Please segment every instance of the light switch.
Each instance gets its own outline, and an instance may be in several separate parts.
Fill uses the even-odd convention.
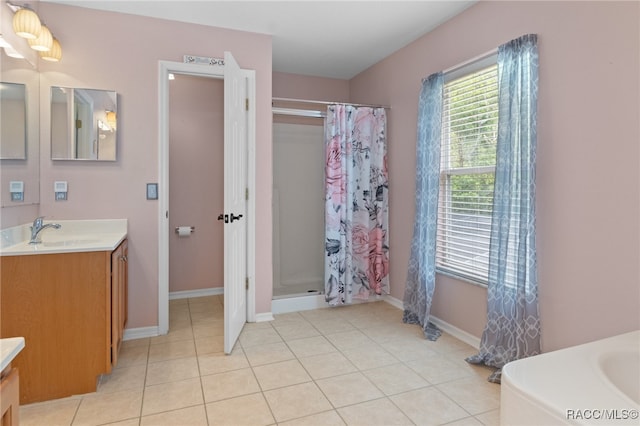
[[[158,198],[158,184],[156,183],[147,183],[147,191],[146,196],[147,200],[157,200]]]

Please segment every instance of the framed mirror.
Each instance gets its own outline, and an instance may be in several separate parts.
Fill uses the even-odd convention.
[[[27,117],[26,88],[25,84],[0,82],[0,124],[0,159],[22,160],[26,159],[27,133]]]
[[[116,161],[117,157],[117,95],[115,91],[61,87],[53,86],[51,90],[51,160],[77,160]]]

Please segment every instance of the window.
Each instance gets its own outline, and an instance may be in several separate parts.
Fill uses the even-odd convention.
[[[498,83],[497,66],[494,59],[492,65],[459,77],[451,77],[444,85],[444,96],[441,147],[440,186],[436,255],[436,265],[438,272],[477,282],[486,284],[488,279],[489,246],[495,170],[498,114]]]

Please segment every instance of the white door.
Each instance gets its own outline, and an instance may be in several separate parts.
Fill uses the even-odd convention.
[[[246,111],[247,83],[238,64],[229,52],[225,52],[224,83],[224,227],[224,352],[230,354],[246,321],[247,292],[246,287],[247,274],[246,269],[247,202],[246,198],[247,184],[247,152],[248,148]]]

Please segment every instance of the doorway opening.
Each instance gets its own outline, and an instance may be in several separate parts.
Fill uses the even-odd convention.
[[[162,335],[168,333],[169,327],[169,208],[169,74],[177,74],[220,79],[224,80],[225,152],[225,208],[227,208],[227,190],[243,194],[245,218],[241,221],[236,219],[234,235],[238,235],[237,230],[242,229],[242,247],[243,258],[242,271],[233,275],[233,286],[230,287],[228,273],[230,257],[237,258],[224,250],[225,340],[225,352],[229,353],[245,321],[255,321],[255,199],[255,113],[255,71],[240,69],[227,51],[225,57],[226,67],[200,65],[163,61],[159,62],[159,159],[158,194],[159,198],[158,219],[159,223],[158,258],[158,333]],[[242,189],[238,188],[238,180],[229,178],[227,165],[230,161],[226,154],[233,151],[236,161],[242,161],[246,166],[246,174],[243,178]],[[234,115],[242,117],[242,145],[227,145],[229,129],[238,129],[236,121],[229,125],[229,116],[233,120]],[[232,310],[234,321],[227,321],[227,313]],[[220,212],[211,212],[211,220],[215,220]],[[225,243],[235,240],[226,237],[227,233],[225,228]],[[223,216],[232,216],[234,212],[225,212]],[[231,342],[227,341],[229,335],[235,335]],[[233,303],[227,303],[228,294]],[[238,306],[242,306],[243,312],[239,313]],[[229,332],[229,327],[233,327],[236,331]],[[241,318],[241,323],[236,319]]]

